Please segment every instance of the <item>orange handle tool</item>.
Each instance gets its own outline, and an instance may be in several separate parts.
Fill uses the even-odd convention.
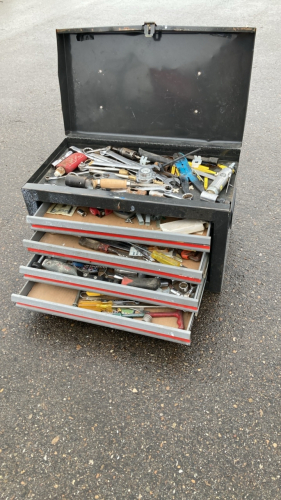
[[[188,260],[190,255],[192,252],[192,251],[185,250],[181,252],[181,255],[182,259]]]
[[[189,259],[193,261],[198,262],[201,260],[201,252],[193,251],[191,251],[185,250],[181,252],[181,255],[182,259]]]

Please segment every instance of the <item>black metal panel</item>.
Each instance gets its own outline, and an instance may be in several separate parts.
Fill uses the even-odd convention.
[[[141,27],[124,28],[61,30],[57,32],[58,44],[59,73],[65,129],[67,134],[108,136],[108,142],[113,137],[137,136],[147,140],[158,137],[171,143],[173,139],[178,139],[203,142],[208,141],[235,143],[238,147],[242,141],[246,112],[252,62],[255,33],[254,29],[182,28],[158,27],[153,38],[146,38]]]

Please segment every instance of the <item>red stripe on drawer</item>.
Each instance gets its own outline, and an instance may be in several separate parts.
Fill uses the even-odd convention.
[[[157,271],[150,270],[122,264],[114,263],[114,266],[122,268],[130,269],[142,272],[145,270],[147,274],[148,273],[166,276],[182,281],[186,280],[191,281],[195,283],[201,283],[200,279],[183,276],[180,276],[180,280],[178,275]],[[36,254],[40,252],[40,254],[52,255],[66,258],[67,257],[77,261],[78,260],[94,262],[102,265],[107,264],[108,266],[108,262],[102,261],[95,259],[91,258],[87,258],[65,254],[57,252],[53,252],[44,250],[30,248],[27,250]]]
[[[35,229],[41,229],[46,230],[57,231],[61,232],[65,231],[73,233],[77,232],[78,233],[97,235],[102,236],[106,236],[107,238],[112,237],[120,240],[121,239],[130,240],[147,241],[153,243],[163,243],[169,245],[181,247],[190,247],[207,251],[211,249],[209,245],[204,245],[188,243],[179,242],[171,241],[160,239],[137,237],[138,236],[119,235],[94,231],[90,231],[77,229],[56,227],[54,226],[50,226],[38,225],[32,224],[31,227]]]
[[[93,319],[80,315],[72,314],[59,311],[60,314],[62,314],[66,316],[74,317],[80,319],[86,319],[91,321],[95,321],[106,324],[106,325],[123,327],[121,328],[124,329],[133,329],[137,331],[142,332],[148,333],[153,335],[170,339],[173,339],[181,341],[186,343],[190,343],[190,340],[165,334],[162,334],[157,332],[153,332],[145,329],[141,329],[136,327],[131,327],[112,322],[107,321],[98,319],[93,320]],[[17,302],[16,305],[30,308],[34,308],[39,310],[51,312],[58,313],[58,311],[53,310],[48,308],[44,308],[39,306],[25,304],[23,303]]]
[[[94,290],[102,293],[106,293],[110,295],[120,295],[120,292],[124,296],[136,298],[142,301],[150,301],[156,303],[164,304],[174,308],[178,308],[180,307],[189,310],[196,311],[199,309],[196,307],[183,305],[157,299],[152,299],[147,297],[143,297],[132,294],[124,293],[119,291],[115,291],[103,289],[87,285],[78,284],[67,282],[62,281],[64,280],[56,280],[51,278],[41,277],[34,275],[28,275],[24,274],[24,278],[32,280],[36,279],[38,280],[45,281],[53,283],[64,284],[69,286],[73,286],[81,288],[88,290]]]

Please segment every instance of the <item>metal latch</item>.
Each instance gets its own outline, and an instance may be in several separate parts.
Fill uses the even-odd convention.
[[[156,23],[154,22],[145,22],[144,25],[144,33],[145,37],[153,37],[154,34],[156,30]]]

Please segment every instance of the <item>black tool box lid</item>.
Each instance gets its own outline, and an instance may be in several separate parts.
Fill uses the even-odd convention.
[[[68,136],[96,138],[120,138],[121,142],[136,141],[174,143],[181,142],[203,145],[210,141],[217,145],[237,148],[241,146],[246,115],[255,36],[255,28],[198,28],[158,26],[146,22],[143,26],[57,30],[59,76],[65,131]]]

